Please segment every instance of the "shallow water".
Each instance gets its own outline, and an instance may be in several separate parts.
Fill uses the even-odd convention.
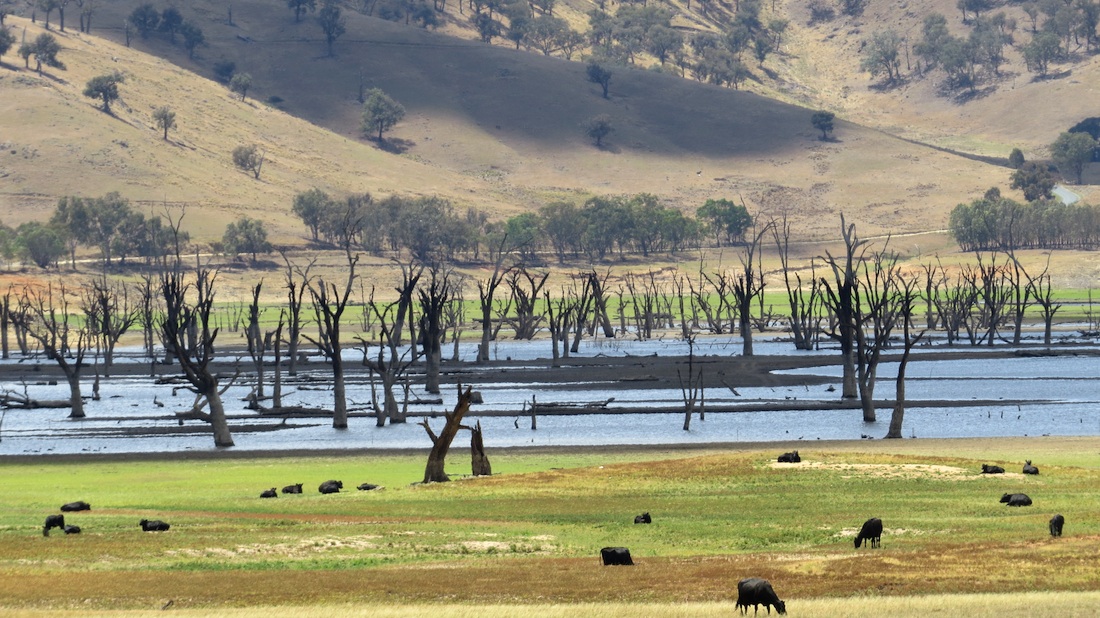
[[[909,408],[905,414],[905,437],[973,437],[1100,434],[1100,360],[1073,356],[935,361],[919,359],[928,348],[917,350],[908,368],[907,399],[913,402],[939,400],[1005,400],[1006,404],[989,406]],[[864,423],[859,410],[742,412],[708,413],[705,420],[693,419],[690,431],[682,431],[683,413],[593,414],[570,416],[540,416],[534,430],[529,416],[481,416],[486,446],[613,445],[878,438],[886,433],[891,411],[883,407],[876,423]],[[106,380],[101,387],[103,400],[86,402],[86,420],[69,420],[67,410],[7,410],[0,426],[0,455],[31,454],[215,451],[208,426],[195,420],[180,424],[173,414],[189,409],[194,397],[183,389],[174,397],[171,385],[154,386],[146,376]],[[416,422],[377,429],[373,418],[351,417],[348,430],[333,430],[329,419],[268,419],[244,409],[245,387],[232,387],[224,396],[237,450],[376,448],[430,448],[430,439]],[[535,385],[519,388],[512,384],[478,382],[486,402],[472,411],[518,412],[533,395],[540,401],[601,401],[614,396],[607,408],[648,407],[667,410],[682,406],[679,389],[605,390],[608,385],[594,382],[580,394],[575,386]],[[727,389],[707,389],[707,404],[733,406],[747,402],[835,402],[838,396],[825,384],[799,387],[739,388],[736,397]],[[687,354],[685,342],[672,339],[644,342],[586,341],[579,356],[632,356]],[[544,366],[549,343],[500,342],[491,351],[498,360],[510,359],[518,366]],[[324,385],[300,381],[284,386],[284,405],[331,406],[331,393]],[[739,338],[709,338],[695,343],[695,354],[740,355]],[[807,353],[821,356],[823,366],[786,373],[833,377],[839,390],[840,366],[833,364],[835,349]],[[348,386],[349,407],[362,412],[370,398],[369,385],[354,379]],[[63,385],[28,384],[28,394],[39,399],[67,398],[67,388]],[[893,398],[896,364],[881,365],[877,397]],[[789,342],[759,340],[755,346],[757,355],[792,353]],[[410,411],[440,414],[454,405],[455,391],[444,388],[444,404],[412,406]],[[474,346],[463,345],[462,358],[473,358]],[[22,392],[22,384],[0,383],[0,387]],[[358,361],[361,353],[350,350],[348,360]],[[441,418],[430,422],[437,432],[444,422]],[[85,395],[91,392],[90,379],[85,384]]]

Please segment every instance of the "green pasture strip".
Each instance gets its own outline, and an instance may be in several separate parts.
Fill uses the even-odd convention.
[[[268,618],[272,616],[310,616],[314,618],[439,618],[506,618],[536,616],[543,618],[611,618],[623,616],[657,618],[712,618],[739,615],[734,602],[694,603],[601,603],[501,605],[469,604],[323,604],[303,606],[286,605],[245,608],[190,608],[174,602],[167,608],[174,615],[189,617],[222,616],[229,618]],[[958,594],[902,596],[898,597],[864,596],[845,598],[786,599],[788,616],[843,618],[922,618],[932,615],[978,618],[1082,618],[1095,616],[1100,600],[1099,592],[1028,592],[1012,594]],[[73,608],[65,610],[0,609],[1,618],[41,618],[49,616],[88,616],[88,609]],[[159,608],[144,610],[114,611],[96,610],[95,615],[107,618],[151,618],[165,615]]]

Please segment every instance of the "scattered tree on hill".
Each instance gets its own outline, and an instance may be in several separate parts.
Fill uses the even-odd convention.
[[[862,14],[868,0],[839,0],[839,3],[842,13],[849,16],[857,17]]]
[[[319,232],[324,221],[331,200],[326,193],[316,187],[307,191],[296,194],[293,200],[292,212],[300,218],[310,230],[312,239],[316,243],[319,239]]]
[[[111,114],[110,104],[119,99],[119,93],[118,84],[124,83],[124,77],[122,73],[116,71],[109,74],[100,75],[92,78],[88,81],[82,95],[90,98],[102,100],[102,109],[106,114]]]
[[[15,0],[0,0],[0,27],[4,27],[5,19],[8,15],[14,14],[15,10]]]
[[[586,68],[586,72],[588,80],[601,86],[603,98],[608,99],[609,87],[612,76],[612,72],[596,62],[590,62]]]
[[[9,28],[0,25],[0,59],[13,47],[17,40],[14,34],[10,30]]]
[[[250,88],[252,84],[252,76],[248,73],[234,73],[229,82],[229,89],[240,97],[241,102],[245,100],[247,92]]]
[[[1093,160],[1095,151],[1097,147],[1097,142],[1089,133],[1080,132],[1072,133],[1066,132],[1061,134],[1050,147],[1052,159],[1064,177],[1071,175],[1075,177],[1077,185],[1082,183],[1082,176],[1085,166]]]
[[[48,30],[50,29],[50,16],[54,10],[58,10],[60,0],[32,0],[34,9],[44,11],[45,15],[44,27]]]
[[[184,46],[188,53],[188,59],[193,59],[194,53],[197,48],[206,44],[203,32],[200,28],[191,22],[186,22],[178,29],[184,40]]]
[[[489,12],[477,12],[470,18],[483,43],[491,44],[493,38],[501,35],[502,29],[502,25],[500,21],[493,18]]]
[[[828,134],[834,129],[835,113],[821,110],[813,113],[811,117],[811,122],[814,127],[822,132],[821,140],[824,141],[828,139]]]
[[[255,179],[259,179],[261,170],[265,157],[265,152],[259,150],[257,145],[252,144],[250,145],[241,145],[235,148],[232,153],[232,159],[236,167],[244,171],[252,172]]]
[[[326,0],[323,8],[319,11],[317,19],[325,37],[327,48],[327,55],[331,57],[334,55],[333,49],[334,41],[346,32],[346,19],[342,16],[340,8],[333,2]]]
[[[144,39],[158,28],[161,18],[160,13],[150,4],[143,4],[134,9],[127,18],[127,23],[131,25],[139,34]]]
[[[753,219],[745,206],[726,199],[709,199],[695,212],[698,218],[705,221],[710,230],[715,236],[715,241],[718,246],[722,246],[724,237],[726,244],[730,245],[743,240],[745,231],[753,224]]]
[[[1024,154],[1022,152],[1019,148],[1013,148],[1008,158],[1009,165],[1014,169],[1020,169],[1025,162]]]
[[[169,35],[170,41],[174,44],[176,35],[180,30],[184,23],[184,19],[179,10],[172,6],[170,6],[162,10],[158,27],[158,31]]]
[[[79,28],[81,32],[90,33],[91,29],[92,18],[98,7],[99,0],[73,0],[79,10]]]
[[[1030,161],[1025,163],[1012,174],[1012,188],[1023,190],[1026,200],[1031,201],[1051,199],[1055,181],[1048,165]]]
[[[42,269],[46,269],[53,265],[67,252],[60,234],[50,227],[37,222],[27,222],[19,226],[16,231],[21,258],[30,260]]]
[[[295,17],[295,22],[299,22],[302,14],[306,12],[311,12],[316,10],[316,0],[287,0],[287,4],[288,8],[294,11]]]
[[[1057,59],[1062,53],[1061,41],[1055,32],[1043,31],[1036,34],[1030,42],[1024,46],[1023,51],[1025,61],[1029,70],[1043,76],[1047,74],[1050,63]]]
[[[213,64],[213,72],[216,80],[227,85],[236,73],[236,66],[234,62],[227,60],[221,60]]]
[[[390,129],[398,123],[405,116],[405,109],[401,104],[396,102],[380,89],[376,88],[369,90],[363,106],[362,117],[362,132],[367,133],[377,132],[377,138],[380,143],[383,139],[383,132]]]
[[[895,83],[900,77],[900,65],[899,50],[901,43],[901,38],[893,29],[874,33],[871,40],[866,46],[860,65],[861,70],[868,71],[874,78],[885,72],[887,83]]]
[[[153,118],[157,127],[163,131],[163,139],[167,141],[168,131],[176,126],[176,113],[166,106],[163,106],[156,109],[153,113]]]
[[[36,72],[41,76],[43,65],[64,70],[66,66],[57,57],[61,50],[61,46],[55,37],[48,33],[40,33],[32,43],[23,45],[20,49],[19,54],[27,61],[30,55],[34,55],[36,62]]]
[[[254,265],[257,260],[257,255],[261,253],[271,253],[272,245],[267,239],[267,231],[262,221],[243,216],[237,220],[227,225],[222,239],[224,250],[234,255],[245,253],[251,254],[251,261]]]
[[[596,147],[601,147],[603,138],[604,138],[614,131],[611,121],[610,116],[606,114],[601,114],[588,119],[584,126],[586,135],[595,140]]]

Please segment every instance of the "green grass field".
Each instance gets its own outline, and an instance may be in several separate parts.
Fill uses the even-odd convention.
[[[446,615],[513,616],[537,605],[539,615],[569,615],[581,603],[595,603],[588,615],[704,616],[730,613],[741,577],[760,576],[770,579],[792,615],[872,615],[888,599],[892,615],[953,614],[958,607],[1002,608],[998,616],[1032,604],[1023,595],[1038,594],[1063,617],[1096,605],[1096,594],[1052,594],[1099,592],[1100,438],[1041,438],[1037,439],[880,441],[799,445],[804,463],[792,466],[771,463],[788,445],[733,450],[491,451],[495,476],[427,486],[411,484],[422,476],[424,455],[329,455],[313,457],[200,458],[145,461],[21,461],[0,463],[0,482],[6,487],[0,517],[0,611],[157,610],[171,599],[173,608],[203,614],[238,607],[246,616],[308,607],[310,615],[382,615],[363,609],[399,604],[391,615],[420,616],[447,606]],[[72,499],[89,501],[92,511],[66,515],[67,522],[82,526],[82,535],[41,534],[42,519]],[[881,550],[853,550],[852,539],[864,518],[881,516],[886,527]],[[604,546],[630,547],[636,567],[600,567],[597,552]],[[306,494],[263,500],[260,490],[302,481]],[[1003,492],[1027,492],[1036,504],[1015,510],[997,502]],[[1066,536],[1052,540],[1046,522],[1055,511],[1066,516]],[[167,533],[142,533],[137,524],[143,517],[172,523]],[[324,496],[315,487],[328,478],[344,480],[345,493]],[[458,476],[470,470],[466,452],[452,452],[449,469]],[[981,463],[1002,463],[1010,473],[1002,476],[978,475]],[[1024,456],[1041,465],[1040,477],[1018,474]],[[647,510],[655,520],[650,526],[633,525],[633,516]],[[384,485],[382,490],[361,493],[353,488],[364,481]]]

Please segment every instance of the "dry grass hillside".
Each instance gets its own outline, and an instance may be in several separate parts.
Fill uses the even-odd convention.
[[[801,238],[836,238],[841,211],[867,235],[943,229],[951,207],[1007,180],[1008,171],[911,143],[854,123],[838,122],[835,141],[819,142],[807,108],[649,71],[616,70],[608,101],[585,79],[584,64],[469,41],[348,12],[347,33],[336,42],[335,57],[327,57],[318,26],[308,18],[297,24],[281,4],[251,0],[233,2],[234,26],[227,25],[224,4],[199,0],[179,9],[201,27],[209,44],[190,61],[182,49],[157,34],[128,48],[113,42],[122,32],[98,26],[119,23],[137,2],[115,2],[100,8],[92,35],[77,34],[72,26],[60,37],[67,69],[38,78],[11,55],[0,73],[1,108],[5,157],[0,158],[5,181],[0,198],[8,224],[44,214],[65,194],[97,195],[113,189],[138,202],[187,203],[195,236],[210,239],[237,213],[264,214],[279,241],[304,240],[304,233],[288,213],[292,194],[317,185],[336,194],[345,191],[443,195],[461,206],[476,206],[501,218],[558,198],[579,199],[592,194],[650,192],[689,211],[710,197],[743,197],[754,210],[790,210]],[[357,95],[360,71],[368,87],[379,86],[405,105],[409,116],[390,134],[391,153],[360,137]],[[118,69],[128,75],[115,116],[107,116],[81,94],[88,77]],[[223,86],[203,78],[224,58],[255,78],[247,102],[235,101]],[[254,141],[266,149],[268,158],[259,182],[232,168],[228,155],[234,146]],[[616,129],[603,150],[593,147],[578,125],[600,112],[609,114]],[[167,103],[177,112],[179,126],[166,144],[152,127],[151,110]],[[33,37],[41,28],[17,17],[8,21]],[[262,103],[278,96],[283,112]],[[179,68],[147,54],[159,54]]]

